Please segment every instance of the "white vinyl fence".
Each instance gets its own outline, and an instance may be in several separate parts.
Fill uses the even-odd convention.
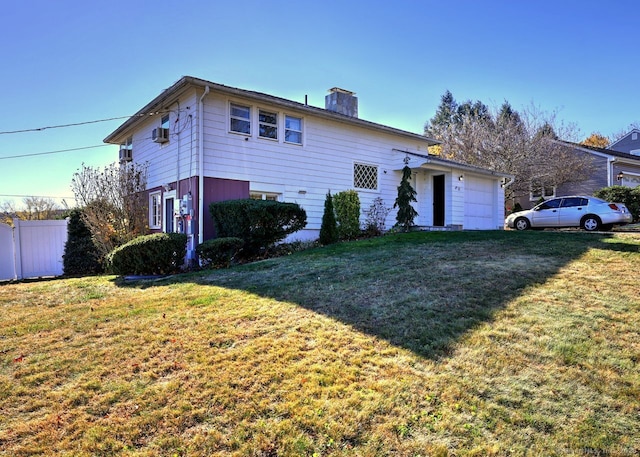
[[[4,224],[0,224],[0,280],[10,280],[43,277],[59,276],[63,274],[63,261],[64,247],[67,240],[67,220],[22,221],[14,218],[14,228]]]

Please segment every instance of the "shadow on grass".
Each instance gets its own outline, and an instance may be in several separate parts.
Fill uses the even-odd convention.
[[[174,282],[192,282],[251,292],[259,296],[292,303],[342,322],[358,330],[410,350],[424,357],[435,359],[448,356],[455,342],[471,329],[492,319],[494,314],[527,288],[545,282],[567,264],[594,248],[637,252],[638,245],[607,241],[612,235],[601,234],[546,232],[495,232],[414,233],[393,235],[380,238],[313,249],[284,258],[272,259],[221,271],[208,271],[177,276],[153,283],[139,282],[119,283],[127,287],[155,287]]]

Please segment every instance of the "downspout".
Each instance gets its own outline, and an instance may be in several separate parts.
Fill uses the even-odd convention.
[[[198,177],[199,181],[198,196],[198,244],[203,244],[204,218],[204,173],[203,169],[204,165],[204,121],[203,117],[204,111],[203,101],[210,91],[208,84],[199,100],[198,124]]]

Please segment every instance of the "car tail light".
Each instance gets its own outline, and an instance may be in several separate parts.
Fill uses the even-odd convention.
[[[608,206],[613,210],[616,211],[620,211],[620,209],[616,204],[612,203],[611,202]]]

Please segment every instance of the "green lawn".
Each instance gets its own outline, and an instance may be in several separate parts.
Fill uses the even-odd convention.
[[[126,282],[110,276],[27,282],[0,286],[0,456],[48,455],[63,456],[459,456],[630,456],[640,454],[640,296],[637,277],[640,264],[640,233],[594,234],[579,232],[504,232],[404,233],[317,249],[221,271],[207,271],[176,276],[159,281]]]

